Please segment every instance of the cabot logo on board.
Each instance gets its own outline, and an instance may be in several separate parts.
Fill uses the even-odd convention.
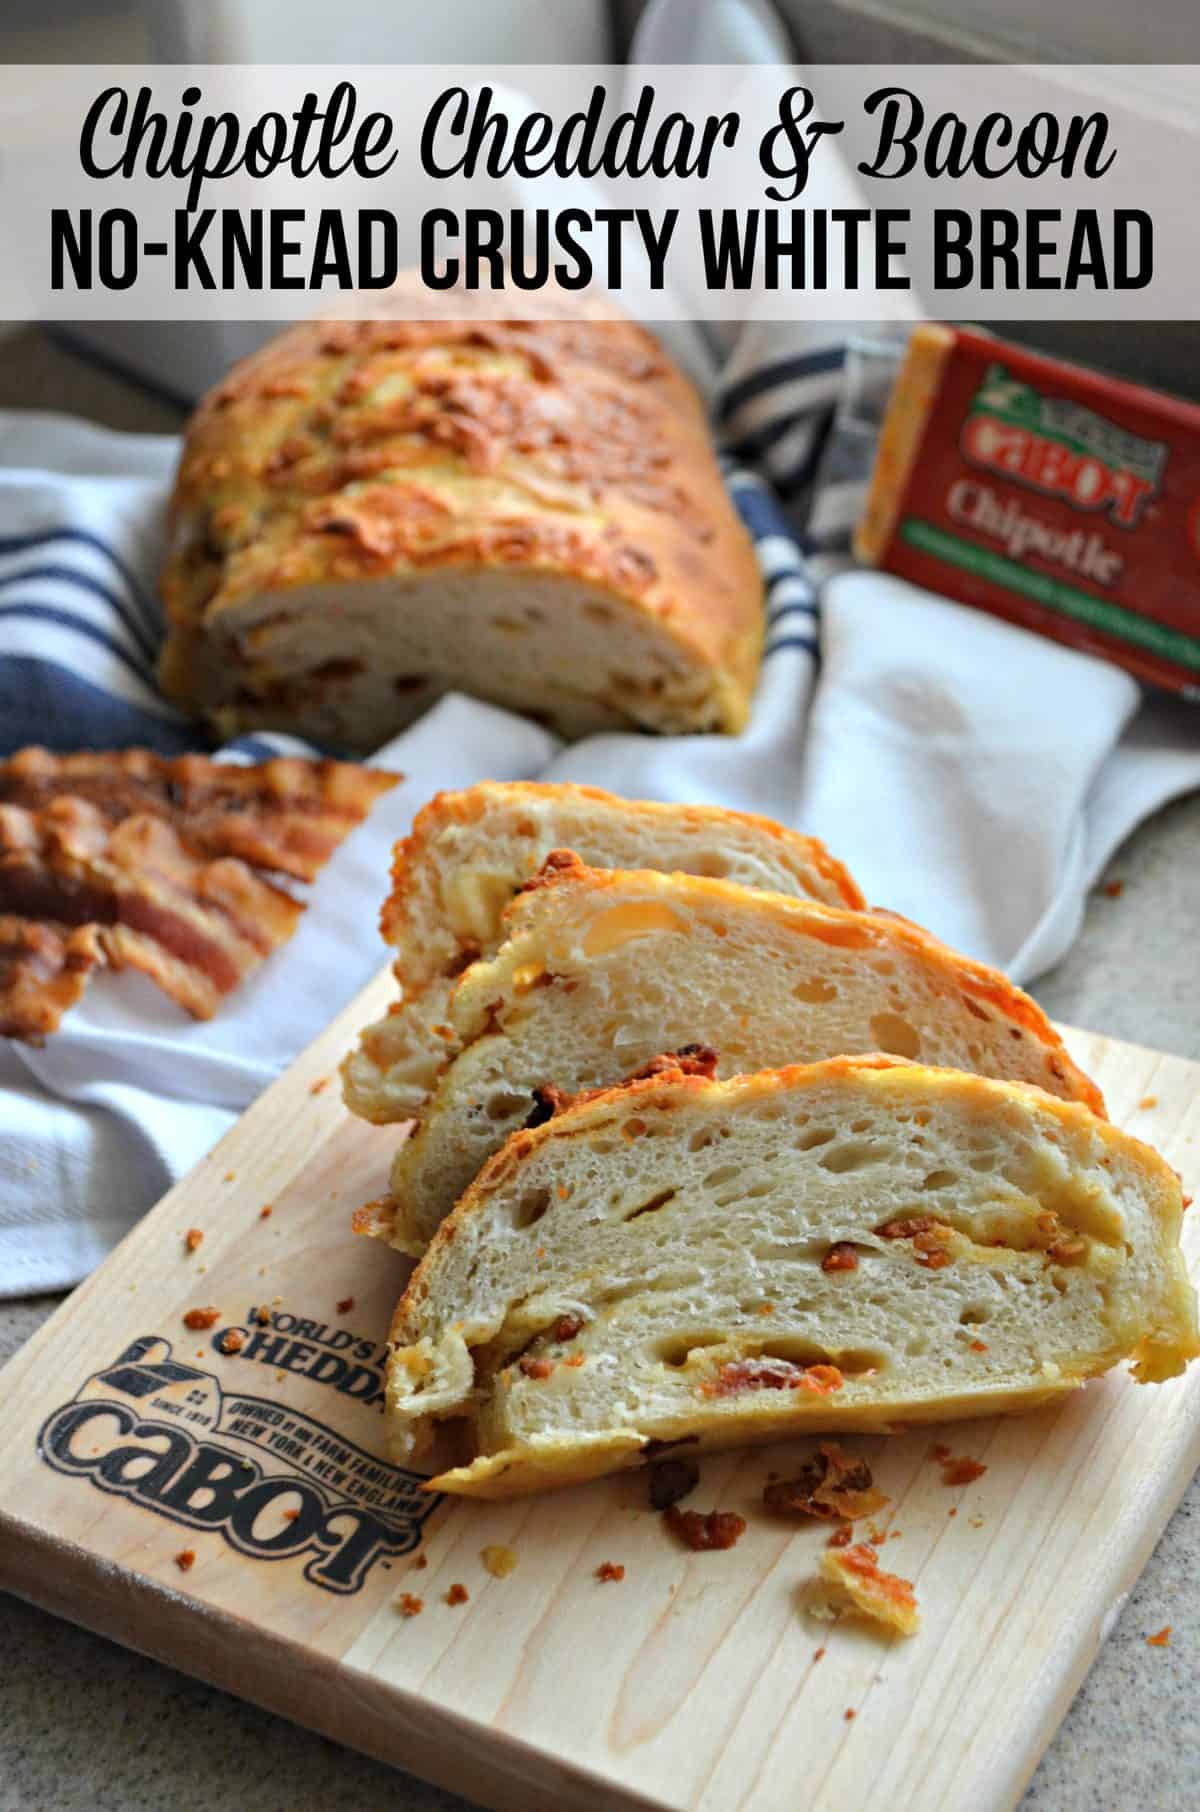
[[[169,1340],[151,1334],[129,1344],[113,1365],[87,1379],[72,1401],[53,1411],[39,1430],[38,1452],[48,1466],[192,1530],[217,1532],[236,1551],[258,1560],[303,1560],[303,1576],[317,1587],[342,1594],[357,1592],[376,1563],[414,1551],[438,1497],[423,1490],[420,1476],[382,1460],[305,1412],[255,1395],[223,1389],[215,1375],[174,1357]],[[328,1353],[316,1339],[304,1374],[369,1402],[376,1387],[376,1370],[356,1358]],[[338,1358],[336,1375],[322,1362]],[[286,1369],[301,1370],[298,1353]]]

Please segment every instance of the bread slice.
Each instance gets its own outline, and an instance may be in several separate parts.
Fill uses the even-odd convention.
[[[359,1116],[375,1123],[399,1122],[418,1114],[441,1069],[455,1052],[448,1003],[457,978],[470,961],[494,953],[503,936],[502,911],[554,850],[569,849],[594,868],[680,870],[849,907],[865,904],[855,881],[818,840],[790,831],[768,819],[709,806],[629,801],[595,788],[563,784],[485,783],[464,790],[440,793],[418,813],[409,836],[396,846],[392,892],[381,913],[382,936],[401,953],[394,968],[405,994],[384,1019],[368,1027],[343,1065],[345,1102]]]
[[[1054,1401],[1128,1357],[1141,1383],[1175,1376],[1198,1352],[1195,1299],[1178,1246],[1182,1208],[1179,1178],[1154,1152],[1085,1108],[1030,1087],[877,1057],[836,1059],[717,1082],[675,1073],[601,1092],[506,1143],[444,1223],[403,1297],[393,1324],[387,1403],[395,1452],[421,1453],[437,1419],[468,1418],[475,1459],[432,1480],[434,1489],[497,1498],[574,1482],[634,1464],[674,1443],[718,1448],[820,1431],[882,1431],[899,1424],[1020,1411]]]
[[[397,1154],[391,1181],[394,1244],[418,1253],[484,1162],[531,1115],[535,1090],[551,1084],[566,1093],[618,1083],[660,1052],[700,1043],[716,1047],[723,1076],[786,1063],[881,1050],[905,1057],[1044,1085],[1050,1092],[1104,1109],[1097,1090],[1072,1062],[1040,1008],[998,973],[960,957],[917,928],[892,915],[855,913],[694,876],[595,870],[572,862],[547,869],[507,910],[508,939],[494,959],[467,969],[450,1000],[450,1023],[462,1049],[442,1074],[419,1128]]]

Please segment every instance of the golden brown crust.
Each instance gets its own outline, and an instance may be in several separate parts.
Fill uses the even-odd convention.
[[[55,1030],[97,966],[140,969],[196,1018],[210,1018],[224,996],[294,931],[304,905],[249,864],[310,879],[394,777],[327,762],[275,761],[258,768],[227,767],[196,756],[170,762],[142,751],[64,757],[29,748],[0,766],[0,1034],[37,1043]]]
[[[654,622],[693,667],[713,675],[722,729],[743,723],[760,656],[762,586],[752,546],[726,493],[710,447],[700,398],[652,337],[628,319],[580,317],[536,322],[312,322],[292,329],[240,364],[200,405],[187,432],[171,508],[171,545],[161,582],[172,633],[163,658],[164,685],[187,705],[224,705],[232,693],[211,696],[214,676],[197,683],[194,656],[247,601],[275,597],[281,610],[300,587],[357,585],[386,577],[514,570],[585,583]],[[345,678],[327,658],[304,681],[317,692]],[[253,722],[255,703],[241,704],[241,721]],[[271,677],[259,666],[256,691]]]

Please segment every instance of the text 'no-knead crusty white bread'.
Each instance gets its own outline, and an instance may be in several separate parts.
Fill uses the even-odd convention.
[[[1086,1109],[1033,1088],[879,1058],[843,1058],[719,1082],[673,1074],[600,1093],[507,1142],[445,1222],[402,1299],[393,1326],[387,1408],[396,1452],[420,1452],[435,1419],[467,1417],[477,1457],[431,1482],[447,1491],[497,1497],[566,1484],[638,1462],[653,1441],[728,1446],[816,1431],[884,1430],[898,1424],[1023,1410],[1054,1400],[1128,1356],[1140,1382],[1175,1376],[1198,1351],[1195,1303],[1178,1246],[1182,1207],[1178,1177],[1155,1153]]]
[[[160,676],[171,697],[205,714],[221,733],[271,727],[364,751],[375,749],[446,690],[461,690],[531,714],[569,737],[633,725],[662,732],[737,731],[746,721],[762,645],[762,583],[752,543],[727,495],[697,393],[651,335],[626,318],[582,302],[555,320],[326,322],[296,326],[244,361],[203,401],[189,426],[171,506],[169,551],[161,582],[170,625]]]
[[[590,867],[678,871],[709,876],[847,907],[862,907],[863,897],[847,871],[814,838],[804,837],[765,818],[708,806],[629,801],[597,789],[567,784],[487,783],[437,795],[415,818],[411,834],[396,847],[392,892],[381,913],[382,936],[400,952],[394,968],[405,995],[382,1020],[367,1028],[343,1066],[345,1099],[354,1112],[375,1123],[402,1121],[416,1115],[456,1047],[449,1019],[449,997],[468,962],[493,954],[503,936],[503,910],[554,850],[571,849]]]
[[[564,867],[550,865],[506,910],[508,937],[493,960],[468,968],[450,999],[450,1018],[460,1050],[442,1074],[418,1129],[398,1152],[379,1226],[403,1249],[419,1252],[484,1162],[531,1115],[535,1090],[554,1087],[569,1094],[622,1081],[658,1053],[696,1044],[715,1046],[723,1076],[799,1061],[881,1050],[927,1062],[1040,1084],[1053,1093],[1103,1109],[1098,1091],[1075,1066],[1041,1010],[1000,974],[959,956],[916,927],[889,914],[855,913],[694,876],[591,870],[564,858]]]

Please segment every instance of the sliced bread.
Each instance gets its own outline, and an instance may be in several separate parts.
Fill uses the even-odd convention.
[[[725,1447],[819,1431],[885,1430],[898,1424],[1020,1411],[1053,1401],[1128,1357],[1141,1383],[1175,1376],[1199,1350],[1195,1300],[1178,1247],[1182,1208],[1178,1177],[1158,1155],[1079,1104],[1054,1099],[1039,1089],[881,1058],[842,1058],[718,1082],[672,1072],[596,1094],[507,1142],[456,1207],[411,1279],[393,1323],[387,1406],[395,1452],[421,1453],[438,1419],[466,1418],[475,1458],[431,1481],[435,1489],[496,1498],[572,1483],[654,1457],[666,1446]]]
[[[419,1113],[441,1069],[456,1049],[448,1004],[456,979],[469,962],[494,952],[503,936],[502,911],[554,850],[569,849],[594,868],[674,870],[733,881],[849,908],[865,904],[853,879],[818,840],[800,835],[764,818],[715,807],[625,800],[598,789],[565,784],[483,783],[464,790],[439,793],[416,817],[410,835],[396,847],[392,891],[380,915],[383,938],[400,952],[395,967],[404,995],[383,1019],[367,1028],[343,1065],[345,1101],[354,1113],[377,1124],[404,1121]]]
[[[535,1091],[551,1085],[568,1094],[618,1083],[662,1051],[700,1044],[716,1047],[724,1077],[785,1063],[882,1050],[904,1057],[1034,1083],[1103,1111],[1100,1094],[1071,1060],[1040,1008],[998,973],[962,958],[916,927],[889,914],[856,913],[691,875],[595,870],[563,857],[521,893],[504,915],[508,937],[494,958],[467,969],[448,1003],[458,1054],[442,1073],[420,1126],[397,1154],[391,1181],[391,1239],[403,1250],[419,1252],[485,1161],[536,1110]]]

